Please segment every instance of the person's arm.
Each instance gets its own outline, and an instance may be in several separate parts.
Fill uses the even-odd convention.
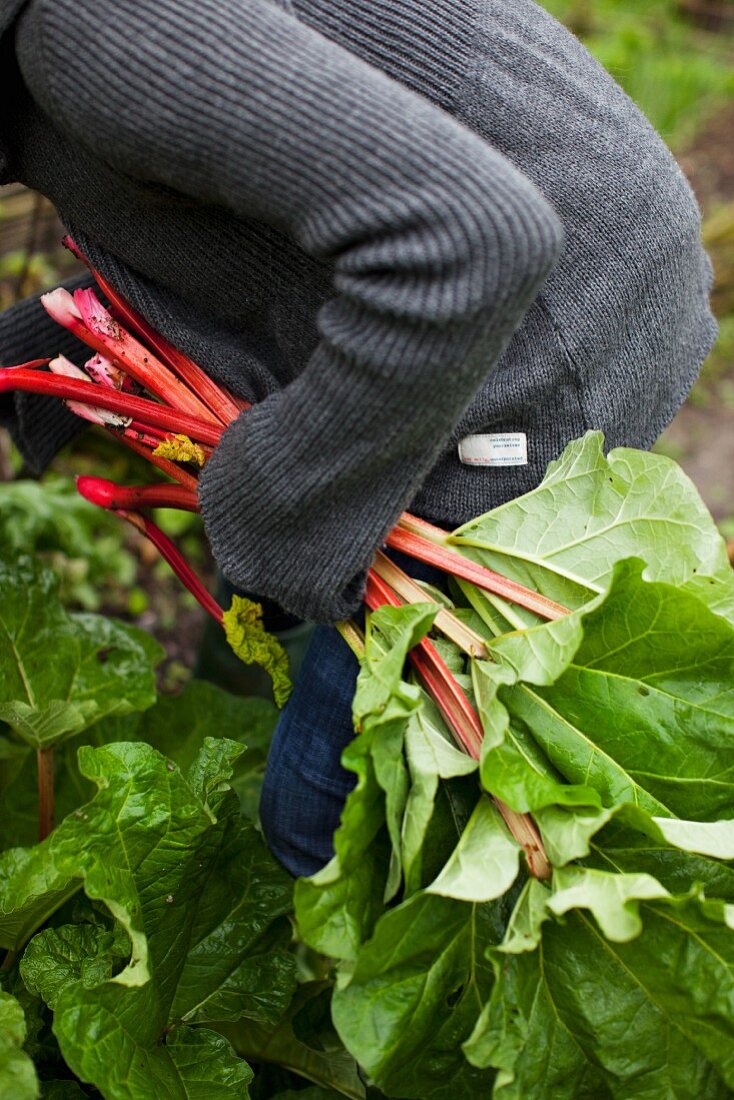
[[[211,545],[224,573],[240,587],[260,592],[304,618],[334,622],[357,609],[366,566],[377,546],[437,459],[460,416],[498,358],[558,255],[563,234],[557,217],[530,181],[486,143],[445,113],[283,11],[268,0],[34,0],[20,24],[17,45],[22,70],[33,95],[64,131],[104,154],[124,171],[220,205],[292,236],[307,253],[334,261],[334,296],[318,313],[320,341],[299,377],[244,415],[227,431],[202,476],[200,498]]]
[[[84,424],[57,399],[19,392],[0,396],[0,426],[7,428],[25,461],[34,472],[40,473],[62,447],[79,432]],[[6,367],[41,358],[64,355],[81,366],[88,355],[75,337],[52,320],[45,311],[37,295],[22,300],[0,313],[0,367]],[[82,274],[61,284],[71,291],[79,287],[92,285],[91,275]]]

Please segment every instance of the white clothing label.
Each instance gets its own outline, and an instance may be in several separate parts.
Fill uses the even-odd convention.
[[[515,433],[481,434],[468,435],[457,444],[460,461],[464,464],[489,467],[526,465],[528,461],[527,454],[527,437],[525,433]]]

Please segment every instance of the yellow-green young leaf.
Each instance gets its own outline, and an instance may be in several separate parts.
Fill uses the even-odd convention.
[[[262,622],[262,605],[243,597],[234,595],[230,609],[223,614],[223,623],[227,640],[236,655],[246,664],[260,664],[272,678],[274,699],[277,705],[282,708],[292,691],[292,684],[289,677],[289,665],[287,653],[275,637],[266,631]]]
[[[165,458],[172,461],[187,462],[202,468],[205,462],[205,454],[201,446],[195,443],[185,434],[177,434],[158,445],[152,453],[156,456]]]

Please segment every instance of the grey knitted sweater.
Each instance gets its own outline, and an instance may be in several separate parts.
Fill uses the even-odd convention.
[[[371,554],[405,506],[442,523],[454,525],[532,487],[567,440],[592,427],[604,429],[609,444],[649,445],[678,408],[715,336],[708,304],[710,268],[700,243],[698,210],[682,173],[637,109],[572,36],[529,0],[4,0],[0,0],[0,93],[7,108],[0,122],[0,181],[20,180],[50,196],[70,231],[97,266],[153,324],[233,389],[258,403],[228,430],[201,478],[201,504],[214,552],[228,578],[304,617],[331,622],[354,611]],[[0,409],[28,457],[41,466],[69,434],[69,422],[50,401],[22,398]],[[23,303],[0,318],[0,363],[71,349],[65,335],[46,322],[35,303]]]

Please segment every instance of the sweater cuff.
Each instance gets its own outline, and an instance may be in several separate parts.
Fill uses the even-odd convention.
[[[267,460],[272,454],[265,441],[268,419],[264,408],[272,399],[241,414],[226,432],[204,468],[199,481],[199,498],[208,540],[223,575],[238,588],[272,600],[299,619],[330,625],[353,616],[362,605],[367,573],[376,549],[381,545],[395,518],[359,506],[358,499],[333,501],[330,510],[313,501],[309,504],[296,493],[284,492],[282,480],[286,472]]]

